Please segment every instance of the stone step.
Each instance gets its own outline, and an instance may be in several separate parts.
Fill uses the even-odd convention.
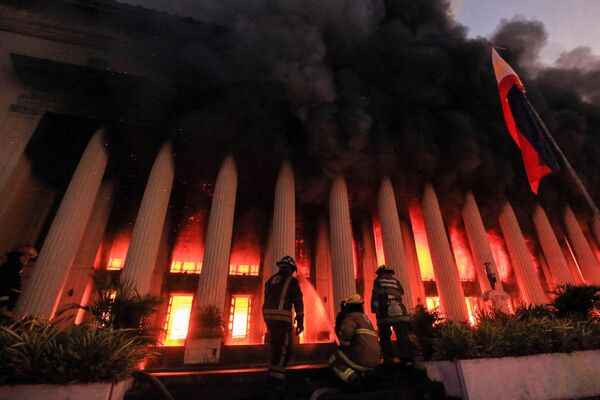
[[[218,370],[209,371],[165,372],[152,374],[161,381],[176,400],[210,399],[215,400],[244,400],[265,398],[273,392],[267,385],[265,368]],[[374,374],[366,380],[364,389],[359,392],[345,392],[332,393],[320,397],[321,400],[350,399],[445,399],[442,385],[429,382],[423,372],[400,366],[377,368]],[[308,399],[313,392],[320,388],[333,388],[340,387],[335,377],[325,365],[296,366],[289,369],[285,385],[285,400]],[[126,400],[154,400],[164,399],[156,389],[146,382],[136,381],[134,388],[126,395]]]

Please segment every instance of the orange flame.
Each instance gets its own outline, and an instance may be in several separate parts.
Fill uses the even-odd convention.
[[[461,281],[474,281],[476,274],[474,265],[471,254],[463,234],[455,223],[451,224],[449,231],[450,233],[450,239],[459,273]]]
[[[431,256],[429,249],[422,211],[418,205],[414,205],[409,208],[410,219],[412,226],[418,260],[422,278],[424,280],[435,280]]]
[[[199,211],[192,216],[188,217],[178,235],[172,255],[171,272],[179,272],[200,273],[202,266],[203,248],[204,238],[203,231],[207,214],[207,211]]]
[[[487,233],[488,239],[493,255],[496,266],[502,282],[507,282],[510,273],[511,267],[510,260],[505,248],[504,245],[503,239],[494,232],[489,230]]]
[[[110,249],[107,266],[105,267],[109,270],[119,270],[124,267],[125,260],[130,242],[131,238],[131,232],[127,230],[116,233],[114,238]]]
[[[373,217],[373,228],[374,234],[375,246],[377,261],[378,265],[385,265],[385,257],[383,245],[383,241],[382,237],[380,221]]]

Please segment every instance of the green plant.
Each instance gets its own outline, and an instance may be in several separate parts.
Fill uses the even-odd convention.
[[[561,318],[568,318],[581,321],[597,315],[600,310],[600,286],[596,285],[577,285],[568,284],[557,286],[552,293],[556,296],[550,304],[555,310],[557,316]]]
[[[553,310],[546,305],[531,305],[533,304],[526,305],[522,304],[516,308],[515,313],[515,318],[522,320],[528,320],[538,318],[554,318]]]
[[[224,337],[225,329],[221,311],[215,305],[208,305],[199,309],[192,323],[192,329],[190,330],[192,338],[220,338]]]
[[[94,300],[88,305],[84,306],[75,304],[60,312],[75,308],[86,310],[86,323],[91,324],[101,329],[107,328],[124,329],[136,336],[136,339],[148,344],[156,345],[158,336],[157,329],[152,327],[151,318],[156,312],[157,308],[163,301],[160,297],[149,295],[140,295],[130,282],[123,281],[118,274],[112,274],[103,270],[98,270],[92,276],[95,292]]]
[[[152,348],[140,342],[130,330],[122,329],[115,329],[108,327],[101,329],[88,325],[70,326],[63,330],[60,325],[36,318],[26,318],[18,322],[0,324],[0,384],[54,383],[61,384],[78,382],[119,381],[129,376],[136,368],[138,364],[152,355]]]
[[[430,358],[433,353],[433,339],[436,335],[436,331],[438,330],[438,324],[442,322],[442,318],[441,318],[438,310],[436,309],[429,311],[422,305],[417,305],[414,310],[414,311],[410,316],[411,327],[422,354],[425,358]]]
[[[433,341],[434,359],[456,359],[454,358],[464,359],[473,358],[477,351],[477,346],[473,334],[473,330],[468,324],[461,322],[449,321],[440,325],[439,334]]]

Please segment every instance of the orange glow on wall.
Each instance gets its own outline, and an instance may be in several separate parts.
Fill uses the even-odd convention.
[[[493,255],[500,278],[502,282],[507,282],[511,267],[510,260],[504,245],[503,239],[496,234],[492,230],[487,232],[488,239]]]
[[[354,279],[357,279],[358,277],[358,262],[357,249],[356,244],[354,238],[352,240],[352,249],[353,261]]]
[[[472,257],[463,233],[456,224],[452,224],[449,229],[450,236],[450,240],[461,281],[474,281],[476,274],[474,264],[473,265]]]
[[[477,323],[477,314],[479,311],[479,306],[477,302],[477,298],[475,297],[465,297],[465,300],[467,308],[469,320],[470,325],[475,326]]]
[[[420,207],[416,205],[409,208],[409,213],[415,241],[417,256],[422,278],[424,280],[435,280],[435,279],[431,257],[429,250],[428,242],[423,217]]]
[[[169,305],[167,313],[166,326],[165,330],[166,334],[165,340],[163,344],[165,346],[179,346],[183,345],[188,332],[193,296],[194,295],[172,295],[169,300]]]
[[[299,272],[303,274],[304,276],[309,277],[310,275],[310,263],[309,258],[307,254],[306,245],[304,239],[295,239],[295,246],[296,254],[295,261]]]
[[[233,344],[247,344],[249,340],[251,304],[252,306],[252,299],[250,295],[233,295],[231,299],[229,322],[229,330]]]
[[[259,276],[259,264],[230,264],[229,271],[229,275],[240,275]]]
[[[383,241],[382,237],[380,221],[373,217],[373,230],[374,234],[375,246],[376,253],[378,266],[385,264],[385,255],[383,245]]]
[[[204,240],[203,233],[207,211],[198,211],[193,215],[188,217],[181,226],[178,234],[175,246],[172,253],[172,260],[170,270],[171,273],[200,273],[202,268],[203,246]]]
[[[107,270],[120,270],[124,265],[125,260],[130,242],[131,234],[130,232],[118,232],[115,236],[111,246],[106,267]]]

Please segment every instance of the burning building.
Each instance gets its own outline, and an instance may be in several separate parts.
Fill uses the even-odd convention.
[[[314,14],[282,8],[220,21],[185,18],[108,1],[0,1],[0,199],[0,251],[6,252],[20,243],[35,243],[41,256],[24,274],[24,289],[15,311],[52,317],[69,304],[89,302],[92,272],[101,268],[119,274],[140,292],[163,296],[165,303],[155,319],[165,346],[184,346],[191,315],[208,306],[217,307],[226,322],[226,345],[262,344],[264,327],[260,312],[263,283],[275,271],[275,261],[287,254],[297,258],[309,318],[302,342],[330,341],[329,328],[341,300],[357,290],[369,298],[377,264],[391,265],[405,289],[407,306],[437,307],[450,319],[474,322],[475,313],[486,306],[481,298],[491,287],[488,273],[497,276],[495,288],[510,295],[508,307],[548,302],[548,290],[562,283],[600,283],[599,221],[591,220],[561,175],[546,179],[538,199],[529,194],[517,150],[504,130],[485,43],[466,39],[464,30],[448,16],[446,2],[423,2],[414,9],[404,1],[349,3],[344,24],[335,18],[337,12],[314,6]],[[598,103],[592,88],[578,97],[550,79],[566,72],[558,67],[531,75],[554,128],[565,129],[559,136],[571,154],[583,153],[574,163],[581,168],[594,196],[600,195],[600,179],[585,168],[600,147],[590,132],[600,127]],[[526,29],[525,40],[540,40],[539,26],[517,21],[500,28],[497,36],[502,39],[510,29]],[[515,62],[527,60],[524,48],[512,47]],[[573,71],[583,82],[588,71]]]

